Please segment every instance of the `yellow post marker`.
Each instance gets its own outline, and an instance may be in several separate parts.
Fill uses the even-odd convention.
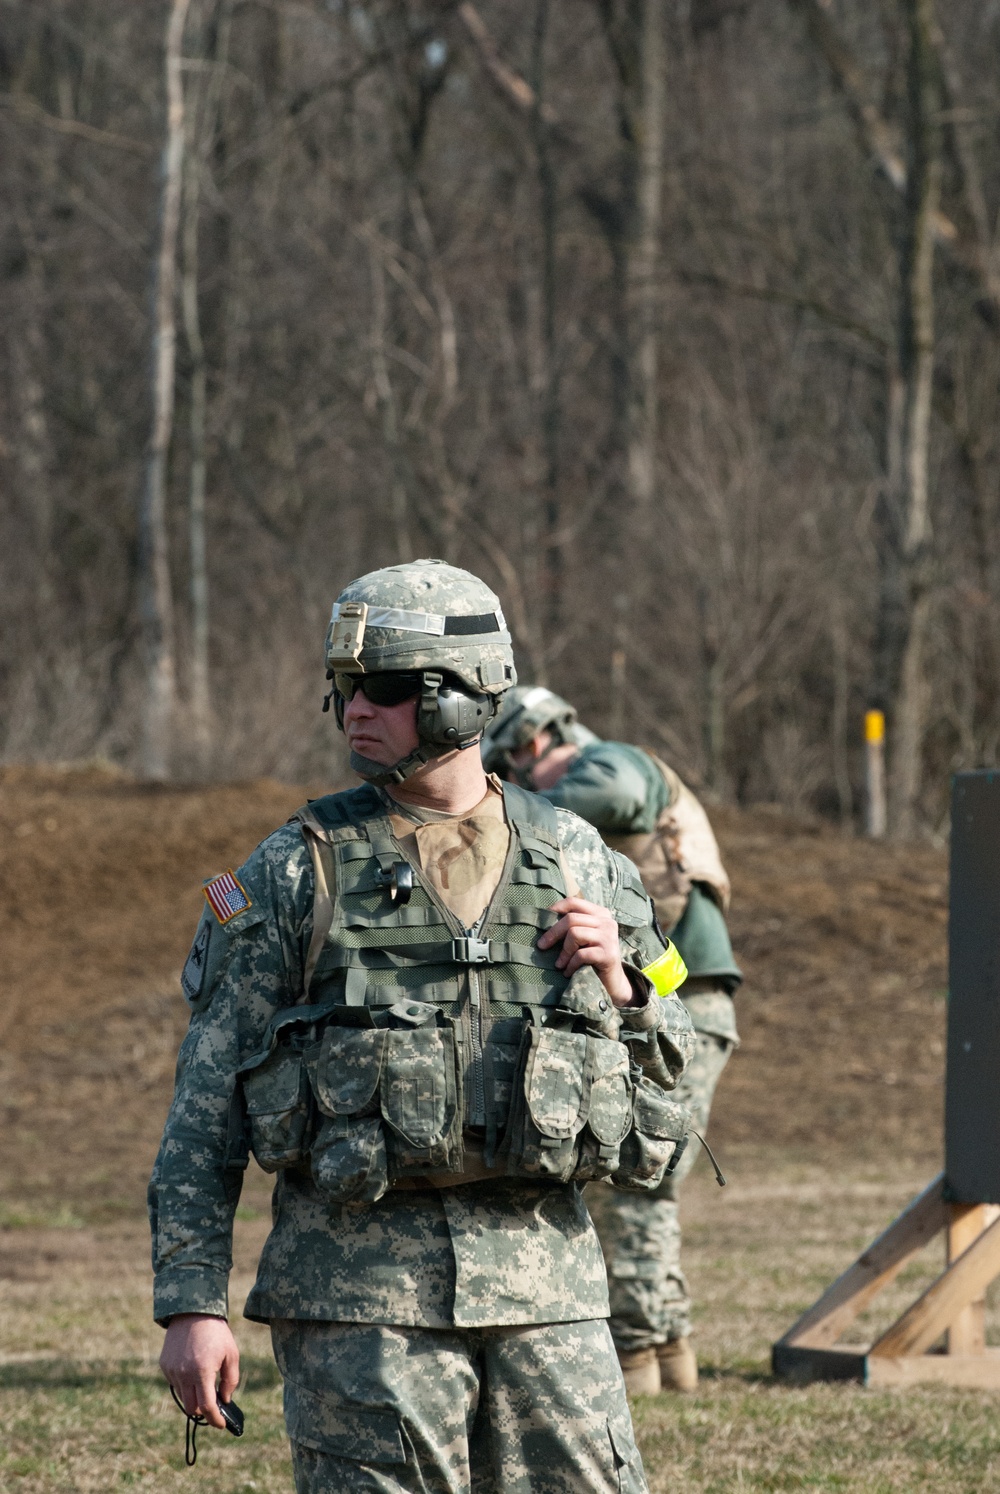
[[[869,709],[865,715],[866,771],[866,834],[871,838],[883,838],[886,832],[885,740],[885,715],[880,709]]]

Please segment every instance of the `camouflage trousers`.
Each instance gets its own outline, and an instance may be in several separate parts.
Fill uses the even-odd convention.
[[[673,1175],[654,1193],[631,1193],[594,1184],[585,1193],[601,1241],[608,1272],[611,1315],[609,1325],[617,1350],[634,1351],[688,1335],[691,1330],[689,1289],[681,1266],[681,1232],[677,1197],[679,1184],[693,1165],[702,1147],[693,1136]],[[705,1134],[714,1091],[735,1043],[698,1031],[696,1050],[674,1094],[691,1108],[694,1128]]]
[[[276,1319],[271,1324],[274,1351],[284,1382],[285,1421],[291,1441],[296,1494],[555,1494],[646,1494],[647,1486],[633,1433],[621,1375],[606,1322],[601,1319],[530,1327],[448,1330]]]

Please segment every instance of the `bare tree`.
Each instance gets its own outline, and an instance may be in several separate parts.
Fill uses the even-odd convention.
[[[151,388],[153,415],[139,510],[139,594],[145,653],[146,682],[141,762],[144,776],[155,781],[165,779],[170,771],[176,671],[166,504],[167,464],[173,423],[176,344],[176,254],[182,195],[185,130],[181,58],[185,25],[190,0],[172,0],[165,38],[166,125],[162,164],[160,215],[154,270]]]
[[[899,364],[903,388],[900,483],[892,497],[891,546],[882,581],[881,614],[892,611],[901,592],[905,610],[898,626],[898,659],[894,659],[895,730],[891,756],[890,810],[893,832],[909,839],[916,829],[927,690],[925,655],[933,566],[929,470],[929,449],[935,351],[934,322],[934,264],[935,228],[941,189],[940,97],[933,0],[903,0],[909,43],[907,74],[908,162],[905,224],[900,259]]]
[[[192,764],[201,777],[207,773],[211,762],[213,727],[210,664],[209,572],[206,521],[208,406],[208,365],[199,304],[199,228],[203,186],[208,157],[216,136],[221,81],[226,66],[232,19],[232,0],[223,0],[215,15],[202,13],[198,17],[199,42],[194,60],[196,67],[185,103],[185,150],[183,170],[181,302],[190,375],[189,418],[188,550],[189,554],[190,648],[188,723]],[[212,19],[215,44],[213,58],[206,56],[205,41]]]
[[[0,277],[0,524],[0,756],[68,758],[100,752],[134,771],[157,667],[171,662],[170,568],[177,611],[178,708],[173,749],[158,729],[159,771],[189,771],[199,759],[210,580],[212,771],[336,778],[340,759],[316,707],[315,640],[341,581],[406,554],[443,552],[494,580],[515,633],[520,668],[573,699],[587,723],[663,747],[682,770],[718,794],[856,817],[862,798],[860,723],[877,675],[892,698],[891,743],[909,762],[894,766],[915,832],[941,825],[951,767],[994,763],[1000,750],[1000,340],[991,292],[1000,194],[996,120],[1000,33],[995,7],[954,0],[913,38],[917,0],[797,0],[797,7],[729,0],[590,0],[572,5],[371,0],[354,6],[191,0],[182,58],[186,135],[174,297],[170,252],[158,267],[158,312],[178,304],[177,410],[169,436],[169,325],[156,325],[156,451],[141,366],[148,353],[149,224],[160,210],[157,259],[170,241],[170,199],[148,165],[159,153],[164,37],[141,6],[39,0],[8,8],[0,65]],[[143,629],[137,628],[137,503],[145,468]],[[920,50],[939,59],[925,103],[905,85]]]

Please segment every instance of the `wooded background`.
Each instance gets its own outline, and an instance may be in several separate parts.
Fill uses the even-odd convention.
[[[370,567],[433,553],[480,572],[502,595],[523,677],[567,694],[593,729],[655,747],[707,794],[858,818],[864,708],[888,711],[890,827],[897,836],[942,830],[953,768],[997,765],[1000,754],[1000,273],[1000,3],[989,0],[766,0],[485,0],[417,5],[406,0],[5,0],[0,7],[0,761],[103,756],[150,777],[330,776],[342,763],[330,716],[321,716],[323,631],[338,588]]]

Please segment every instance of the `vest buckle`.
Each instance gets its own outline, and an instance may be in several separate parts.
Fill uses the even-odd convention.
[[[470,964],[481,964],[492,963],[491,940],[482,940],[471,936],[456,938],[452,941],[452,957],[457,963]]]

